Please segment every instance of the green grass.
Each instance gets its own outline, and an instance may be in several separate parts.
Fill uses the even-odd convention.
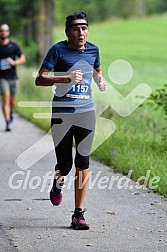
[[[50,126],[50,120],[48,119],[38,119],[34,117],[34,113],[51,113],[51,107],[31,107],[25,106],[27,107],[21,107],[20,104],[22,102],[27,102],[30,104],[29,102],[34,101],[49,101],[51,102],[53,94],[52,89],[51,87],[39,87],[35,86],[35,78],[32,77],[32,73],[38,71],[38,69],[28,68],[26,68],[22,66],[20,66],[18,70],[19,70],[19,86],[17,98],[17,102],[16,111],[23,117],[31,121],[41,128],[47,131],[49,130]]]
[[[140,19],[133,19],[124,21],[120,20],[114,21],[111,20],[103,23],[94,24],[90,25],[88,41],[92,42],[98,45],[100,49],[101,65],[106,81],[125,96],[140,83],[146,83],[154,90],[163,86],[167,81],[166,73],[167,69],[166,55],[167,49],[167,34],[166,32],[167,18],[166,14],[161,16],[156,16]],[[146,175],[147,171],[151,170],[150,178],[154,176],[160,176],[160,181],[156,190],[159,194],[167,195],[167,169],[166,165],[167,157],[167,149],[161,138],[162,128],[166,126],[163,117],[163,111],[155,111],[151,108],[145,102],[143,106],[139,108],[127,117],[122,117],[112,111],[110,113],[106,112],[105,116],[113,120],[116,125],[116,130],[97,150],[93,152],[92,157],[111,166],[115,170],[127,175],[129,170],[133,170],[133,177],[136,181],[139,177]],[[24,69],[24,67],[19,67],[20,80],[20,86],[18,100],[51,100],[52,93],[50,88],[43,88],[35,87],[34,80],[31,76],[31,72],[38,69]],[[122,86],[112,83],[108,75],[108,67],[116,59],[122,59],[126,60],[132,65],[134,73],[130,82]],[[32,116],[34,111],[50,112],[50,108],[35,109],[25,108],[18,108],[18,111],[38,125],[46,130],[49,130],[49,120],[45,119],[34,119]],[[64,27],[55,27],[54,38],[55,42],[65,39]],[[110,99],[110,94],[98,92],[98,101],[103,104],[105,100]]]

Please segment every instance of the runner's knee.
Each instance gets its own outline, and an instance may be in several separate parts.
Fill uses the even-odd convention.
[[[75,160],[75,167],[82,169],[88,169],[89,167],[89,156],[82,156],[78,154],[77,153]]]
[[[58,172],[63,176],[67,176],[71,170],[72,168],[72,161],[69,160],[69,161],[66,160],[65,162],[61,164],[59,163],[57,164],[56,169],[60,171]]]

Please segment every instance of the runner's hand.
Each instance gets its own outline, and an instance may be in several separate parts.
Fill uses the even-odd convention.
[[[16,65],[16,61],[9,57],[8,56],[7,61],[10,65],[15,66]]]
[[[78,70],[71,72],[68,77],[69,78],[71,79],[71,83],[74,84],[80,84],[80,81],[81,83],[83,76],[83,72],[82,74],[81,70]]]
[[[98,82],[98,86],[100,90],[101,91],[105,91],[106,89],[106,84],[102,76],[100,76],[98,81],[99,83]]]

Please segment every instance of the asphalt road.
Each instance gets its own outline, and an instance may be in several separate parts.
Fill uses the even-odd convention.
[[[114,174],[109,167],[92,160],[91,162],[89,187],[84,207],[88,208],[85,216],[90,225],[90,230],[82,231],[71,230],[69,227],[74,206],[74,195],[72,179],[74,175],[74,167],[69,175],[63,190],[64,195],[62,204],[57,207],[53,207],[49,200],[49,189],[51,186],[51,178],[53,174],[55,159],[51,137],[43,131],[27,121],[15,115],[14,123],[11,132],[4,132],[5,123],[0,112],[0,171],[1,169],[0,184],[0,251],[43,252],[71,251],[80,252],[158,252],[166,252],[167,242],[167,200],[161,196],[144,189],[138,189],[134,181],[128,181],[130,188],[125,186],[126,178],[119,174]]]

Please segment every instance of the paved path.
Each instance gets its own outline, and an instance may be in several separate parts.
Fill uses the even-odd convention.
[[[90,183],[85,205],[88,210],[85,215],[88,222],[90,223],[91,229],[86,231],[79,231],[71,230],[69,226],[74,205],[73,194],[73,184],[70,190],[66,188],[71,185],[69,179],[64,190],[64,198],[62,204],[57,207],[53,207],[50,202],[48,190],[51,185],[49,177],[45,186],[44,180],[48,171],[52,172],[54,169],[55,158],[53,150],[47,155],[30,167],[24,170],[17,165],[15,161],[24,151],[46,135],[44,132],[29,122],[16,116],[15,119],[12,132],[4,132],[4,121],[0,113],[0,168],[1,172],[0,183],[0,251],[43,252],[71,251],[80,252],[161,252],[166,251],[167,243],[167,202],[165,198],[142,189],[139,190],[135,188],[136,184],[132,181],[130,183],[132,189],[119,189],[118,187],[124,183],[120,174],[115,174],[106,166],[95,161],[91,161],[91,173],[92,177],[90,182],[97,180],[95,184]],[[51,138],[48,136],[45,142],[32,153],[37,157],[39,152],[51,144]],[[68,177],[69,178],[74,175],[74,168]],[[100,189],[97,187],[107,185],[106,189]],[[31,161],[31,155],[28,155],[27,162]],[[118,176],[116,181],[112,185],[112,180]],[[108,178],[108,184],[104,180]]]

